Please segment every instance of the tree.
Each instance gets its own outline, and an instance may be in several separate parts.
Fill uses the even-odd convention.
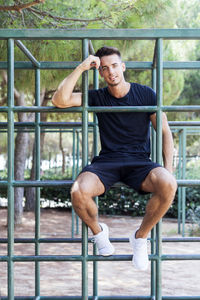
[[[175,18],[173,10],[174,6],[174,2],[167,0],[142,1],[138,0],[106,0],[108,1],[100,0],[82,0],[78,1],[74,0],[69,1],[65,0],[61,1],[32,1],[24,0],[10,1],[0,1],[1,6],[15,6],[15,9],[5,10],[1,10],[0,24],[1,28],[62,28],[66,29],[75,28],[136,28],[163,27],[163,20],[166,27],[173,27]],[[81,49],[80,42],[76,41],[24,41],[25,45],[39,61],[47,60],[50,61],[81,61]],[[144,60],[145,58],[152,61],[153,53],[153,45],[146,47],[148,41],[115,41],[114,45],[119,47],[122,51],[123,57],[128,60]],[[16,70],[15,75],[15,88],[19,91],[21,95],[25,95],[26,106],[34,104],[34,71]],[[54,70],[55,71],[41,71],[41,90],[45,90],[45,94],[51,95],[60,81],[70,72]],[[135,72],[134,76],[127,74],[130,78],[143,83],[150,84],[150,74],[142,72]],[[28,60],[16,46],[15,51],[15,60]],[[1,42],[0,47],[0,54],[1,60],[6,60],[5,42]],[[169,91],[168,96],[171,102],[176,97],[178,92],[173,93],[168,86]],[[78,120],[80,116],[77,114],[68,114],[69,120]],[[57,120],[67,120],[66,114],[56,115]],[[95,41],[94,45],[96,49],[102,45],[102,41]],[[169,75],[168,80],[171,86],[174,82],[175,76],[172,79]],[[54,114],[46,114],[48,120],[55,118]],[[21,171],[20,175],[22,179],[23,168],[15,167]],[[34,179],[34,161],[31,178]],[[79,81],[77,87],[79,91],[81,87],[81,81]],[[108,41],[107,45],[113,45],[113,41]],[[20,141],[16,138],[16,148]],[[27,199],[31,200],[35,198],[30,196]],[[169,11],[171,16],[169,19]],[[21,221],[15,220],[19,223]]]

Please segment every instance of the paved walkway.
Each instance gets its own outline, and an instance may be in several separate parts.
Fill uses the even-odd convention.
[[[126,296],[135,295],[150,295],[150,270],[146,271],[138,271],[133,268],[131,262],[98,262],[99,271],[98,278],[99,295],[105,296],[122,295]],[[41,295],[46,296],[77,295],[81,295],[81,264],[78,262],[40,262],[41,276]],[[199,296],[200,300],[200,261],[164,261],[162,269],[162,282],[163,296]],[[71,233],[71,216],[67,211],[48,209],[41,212],[41,237],[70,237]],[[34,263],[30,262],[20,262],[15,264],[15,296],[25,296],[34,295]],[[130,232],[136,228],[141,223],[141,218],[123,217],[111,217],[101,216],[99,219],[109,225],[111,237],[128,237]],[[81,254],[81,246],[78,244],[41,244],[41,255],[58,255]],[[163,243],[163,254],[185,254],[200,253],[200,247],[199,243]],[[34,237],[34,215],[31,213],[24,213],[23,224],[15,230],[15,237]],[[171,220],[164,220],[163,225],[163,236],[177,237],[177,225],[175,221]],[[6,271],[7,267],[6,263],[0,263],[0,283],[1,297],[7,294]],[[34,246],[27,244],[16,244],[15,249],[15,255],[34,255]],[[6,224],[6,209],[0,209],[0,236],[5,238],[7,233]],[[116,254],[131,254],[131,249],[128,243],[115,244],[116,250]],[[89,294],[92,295],[92,263],[89,263]],[[0,255],[6,255],[6,245],[0,243]],[[91,244],[88,250],[92,253]]]

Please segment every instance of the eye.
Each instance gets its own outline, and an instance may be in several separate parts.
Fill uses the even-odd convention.
[[[107,67],[102,67],[103,72],[104,71],[107,70]]]

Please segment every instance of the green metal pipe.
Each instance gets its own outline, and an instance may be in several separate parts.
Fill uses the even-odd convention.
[[[32,62],[20,61],[16,61],[14,64],[15,69],[28,69],[30,70],[35,68],[35,66],[41,69],[42,70],[56,70],[65,69],[63,70],[69,69],[71,70],[76,68],[76,67],[81,63],[77,61],[69,62],[64,61],[62,62],[54,62],[42,61],[38,62],[36,59],[35,62],[34,67]],[[200,69],[200,62],[198,61],[181,62],[175,61],[167,61],[163,62],[163,69],[180,70],[187,70]],[[143,70],[151,70],[155,67],[151,61],[147,62],[127,61],[125,61],[126,69]],[[3,61],[4,62],[0,62],[0,69],[7,69],[7,62]]]
[[[152,299],[155,298],[156,292],[156,266],[155,261],[151,261],[151,295]],[[151,128],[151,157],[152,161],[156,162],[156,133],[152,125]],[[154,56],[153,63],[154,67],[152,71],[152,87],[155,92],[156,90],[156,67],[155,69],[156,51],[157,47],[156,45],[154,52]],[[156,250],[156,232],[154,227],[151,231],[151,254],[154,255]]]
[[[15,43],[19,48],[30,60],[35,67],[40,68],[40,64],[36,59],[31,53],[24,45],[20,40],[15,40]]]
[[[41,238],[37,241],[40,243],[81,243],[82,239],[80,238]],[[187,242],[187,243],[200,242],[200,237],[190,237],[170,238],[164,238],[166,237],[162,238],[162,243]],[[15,238],[14,241],[14,243],[35,243],[36,239],[34,238]],[[130,239],[126,238],[112,238],[111,236],[110,240],[111,242],[116,243],[128,243]],[[8,243],[8,239],[6,238],[0,238],[0,242],[1,244]],[[155,240],[156,242],[156,238],[154,237],[151,238],[147,240]],[[88,242],[91,243],[92,241],[91,237],[90,239],[89,237]]]
[[[80,122],[38,122],[37,124],[41,127],[50,128],[48,127],[57,128],[63,127],[66,128],[72,128],[70,129],[76,128],[80,128],[82,127],[82,123]],[[14,122],[14,126],[17,127],[28,127],[34,128],[36,127],[36,123],[34,122]],[[0,128],[6,128],[8,127],[8,123],[6,122],[0,122]],[[90,123],[89,121],[88,126],[92,128],[95,126],[95,123],[91,122]]]
[[[179,157],[178,174],[178,178],[181,179],[182,179],[182,152],[183,154],[182,149],[182,137],[183,131],[181,130],[180,129],[178,133],[179,139]],[[181,231],[181,208],[182,210],[181,205],[181,196],[182,192],[181,191],[182,187],[179,186],[178,189],[178,232],[180,235]]]
[[[8,290],[8,300],[14,300],[14,266],[13,262],[14,248],[14,189],[12,183],[14,180],[14,115],[13,111],[14,103],[14,40],[9,39],[7,45],[8,68],[7,73],[8,71],[7,97],[8,105],[8,112],[7,116],[8,120],[7,148],[8,164],[8,215],[7,219],[8,223],[8,284],[7,282]]]
[[[98,296],[98,300],[117,300],[121,299],[128,300],[155,300],[150,296],[125,296],[121,295],[123,296]],[[80,296],[40,296],[38,300],[62,300],[82,300],[82,297]],[[200,298],[200,296],[164,296],[163,295],[162,300],[199,300]],[[15,299],[18,300],[36,300],[34,296],[16,296]],[[90,300],[94,300],[94,298],[93,296],[89,296],[88,299]],[[5,297],[1,297],[1,300],[6,300],[9,298]]]
[[[195,129],[199,135],[200,123],[200,121],[169,121],[168,123],[171,129],[176,129],[178,130],[183,129],[184,126],[187,130],[187,134],[189,129],[193,131],[191,132],[195,132]],[[43,128],[69,128],[71,129],[76,128],[81,128],[83,123],[79,122],[38,122],[39,126]],[[14,122],[14,126],[17,128],[25,127],[30,128],[35,128],[36,126],[35,122]],[[0,128],[5,129],[9,126],[7,122],[0,122]],[[93,128],[97,125],[95,121],[91,122],[88,122],[88,127]]]
[[[80,146],[79,148],[80,144],[80,130],[76,130],[76,156],[77,160],[76,167],[76,177],[77,177],[79,173],[79,169],[80,155],[80,148],[79,150]],[[76,233],[78,236],[79,232],[79,218],[77,214],[76,216]]]
[[[73,129],[73,137],[72,135],[73,140],[73,144],[72,153],[73,159],[72,174],[72,180],[74,181],[76,176],[75,172],[76,170],[75,166],[76,160],[76,143],[75,145],[76,139],[76,132],[74,127]],[[71,232],[71,237],[74,238],[74,230],[75,216],[75,212],[73,206],[72,209],[72,217]]]
[[[98,122],[97,117],[95,112],[93,115],[93,121],[94,125],[93,130],[93,151],[94,156],[97,156],[98,154]],[[96,297],[98,296],[98,262],[93,262],[93,296]],[[93,87],[94,89],[98,89],[99,85],[99,77],[98,70],[96,69],[94,69],[93,74]],[[93,249],[93,255],[97,255],[97,249],[96,244],[94,244]],[[94,199],[97,206],[98,208],[98,197],[94,197],[96,198]]]
[[[186,174],[186,130],[184,127],[182,138],[183,138],[182,143],[182,149],[183,153],[182,158],[183,156],[182,171],[182,178],[184,181]],[[184,187],[182,187],[182,193],[181,197],[182,207],[182,235],[184,238],[185,234],[185,214],[186,196],[186,188]]]
[[[199,29],[115,29],[86,29],[82,30],[52,29],[0,29],[0,39],[6,39],[11,38],[23,40],[29,39],[32,40],[78,40],[82,39],[99,40],[136,40],[153,40],[162,38],[167,39],[173,40],[194,39],[200,39],[200,34]],[[88,21],[86,18],[86,22]]]
[[[82,167],[84,167],[88,162],[88,71],[85,71],[82,76],[82,93],[83,99],[82,104],[83,102],[82,123]],[[82,254],[83,258],[82,263],[82,296],[83,300],[87,300],[88,298],[88,271],[87,258],[86,260],[88,253],[88,242],[87,244],[88,236],[88,230],[86,225],[82,222]],[[89,40],[85,39],[82,42],[82,59],[85,60],[88,56],[88,41]]]
[[[163,84],[163,43],[162,39],[158,39],[157,42],[157,47],[156,51],[157,57],[157,74],[156,72],[157,78],[156,84],[157,90],[156,88],[157,94],[157,104],[158,110],[156,114],[156,142],[157,140],[156,147],[156,159],[157,163],[162,164],[162,106]],[[161,262],[162,249],[161,232],[162,232],[161,227],[162,221],[160,220],[158,224],[156,226],[156,253],[159,258],[156,262],[156,300],[161,300],[162,298],[162,283]]]
[[[35,187],[60,186],[58,187],[64,186],[62,187],[70,186],[74,183],[73,182],[72,180],[55,180],[57,181],[52,180],[32,181],[14,181],[14,179],[12,185],[15,187]],[[192,187],[199,186],[200,184],[200,180],[177,180],[178,186],[188,186]],[[126,186],[126,185],[120,182],[118,182],[111,187],[113,188],[123,186],[127,187]],[[0,181],[0,187],[3,186],[8,186],[8,181]]]
[[[130,112],[128,111],[137,112],[152,112],[157,111],[157,107],[155,106],[145,106],[139,107],[129,106],[117,107],[119,106],[108,107],[110,106],[102,107],[98,107],[92,106],[94,107],[88,107],[88,112]],[[22,106],[15,106],[13,109],[14,112],[67,112],[80,112],[84,111],[82,107],[64,108],[57,108],[49,106],[43,107],[38,107],[30,106],[26,107]],[[193,105],[189,106],[163,106],[161,107],[162,111],[168,111],[187,112],[199,112],[200,110],[200,106],[198,105]],[[0,112],[6,112],[8,111],[8,107],[4,106],[6,107],[0,107]]]
[[[40,237],[40,187],[37,187],[36,190],[35,219],[35,254],[37,257],[40,253],[40,244],[38,241]],[[38,111],[35,116],[35,121],[36,125],[35,130],[35,148],[36,178],[35,178],[38,182],[40,179],[40,125],[39,127],[40,119],[40,114]],[[40,106],[40,70],[36,68],[35,73],[35,104],[36,106]],[[40,267],[39,262],[35,262],[35,295],[36,297],[40,295]]]
[[[173,105],[175,106],[162,106],[162,110],[168,112],[166,111],[171,112],[171,111],[184,112],[196,112],[200,111],[200,106],[198,105],[194,105],[186,106],[188,105],[181,106],[177,106]]]
[[[40,296],[39,298],[35,299],[35,297],[29,296],[25,297],[21,296],[18,296],[14,298],[17,300],[39,300],[39,299],[44,300],[48,299],[49,300],[69,300],[81,300],[84,299],[80,296]],[[149,296],[97,296],[99,297],[88,296],[88,299],[91,300],[112,300],[117,300],[121,299],[128,300],[151,300],[153,299]],[[1,300],[7,300],[7,297],[2,297]],[[194,299],[196,299],[195,297]]]
[[[86,256],[78,255],[41,255],[37,256],[33,255],[27,256],[26,255],[20,256],[20,255],[12,257],[12,261],[15,262],[36,261],[80,261],[84,262],[101,261],[131,261],[132,259],[132,255],[126,255],[121,254],[121,255],[104,256],[96,255],[90,255]],[[161,261],[182,260],[200,260],[200,254],[192,254],[185,255],[187,254],[175,255],[177,254],[166,255],[165,254],[160,256],[156,255],[149,255],[149,260]],[[6,261],[10,257],[0,256],[0,260],[3,261],[6,257]]]

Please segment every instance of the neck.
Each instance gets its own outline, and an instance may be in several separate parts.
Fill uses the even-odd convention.
[[[123,97],[129,92],[130,88],[130,83],[129,83],[125,81],[121,82],[117,85],[113,86],[109,85],[108,86],[109,93],[115,97],[116,98],[121,98]]]

